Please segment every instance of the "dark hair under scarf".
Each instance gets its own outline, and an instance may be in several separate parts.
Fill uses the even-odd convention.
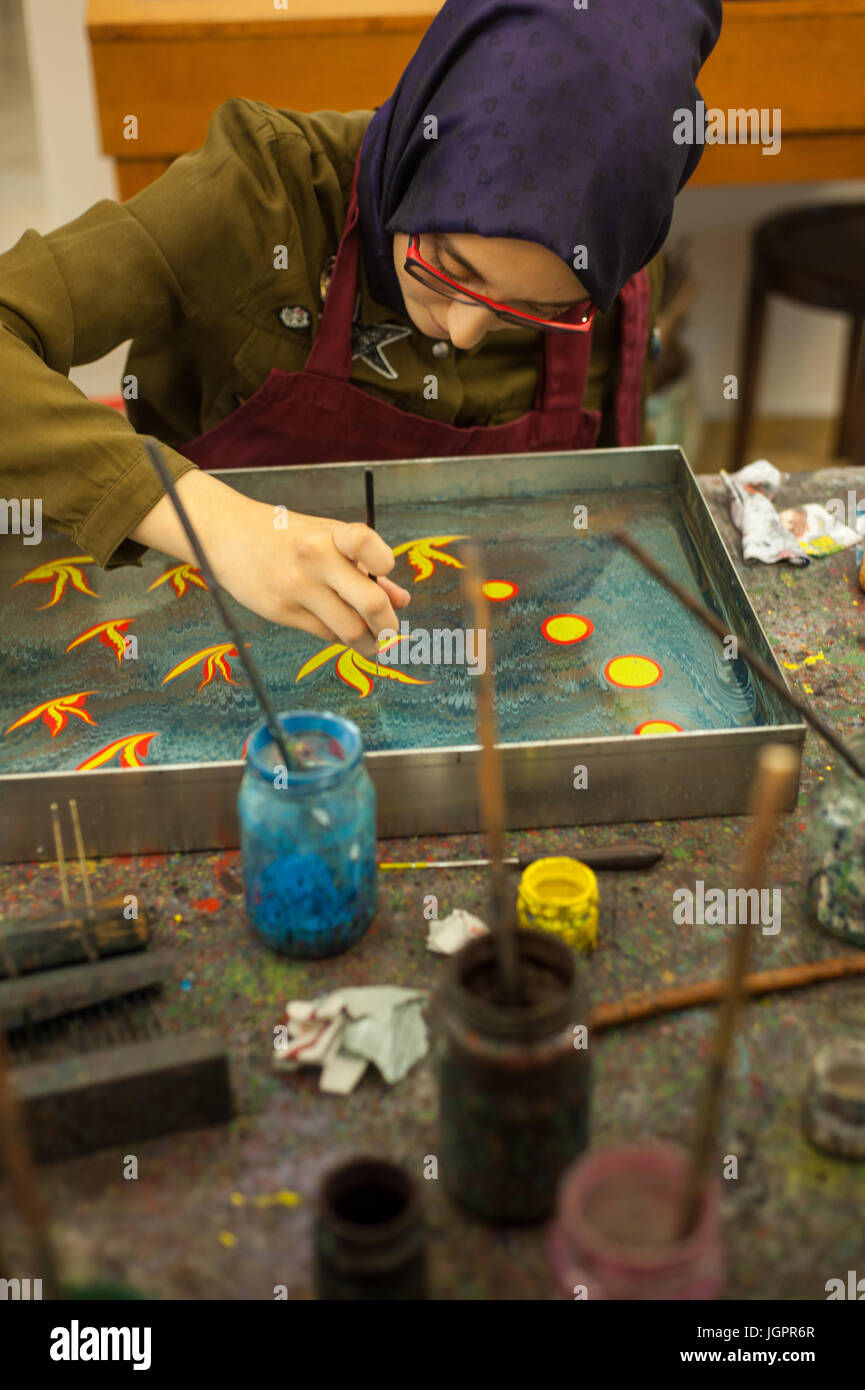
[[[585,245],[587,266],[575,272],[601,311],[609,309],[623,285],[656,253],[668,233],[675,196],[696,168],[703,147],[674,143],[674,111],[695,108],[697,73],[717,40],[721,24],[721,0],[587,0],[586,9],[574,9],[571,0],[445,0],[389,100],[375,111],[363,142],[358,183],[359,213],[366,269],[373,297],[400,313],[405,309],[392,261],[392,233],[456,232],[519,238],[545,245],[574,269],[574,247]],[[427,116],[437,117],[438,138],[424,138]]]

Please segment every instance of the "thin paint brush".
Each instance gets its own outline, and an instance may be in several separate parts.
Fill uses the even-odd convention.
[[[576,846],[571,857],[593,869],[605,870],[647,869],[664,858],[664,851],[653,846],[642,844],[623,843],[593,848]],[[377,864],[380,870],[450,869],[488,867],[491,861],[485,858],[450,861],[438,860],[407,862],[384,861]],[[508,866],[523,869],[543,858],[551,857],[546,855],[529,856],[508,856],[501,861]]]
[[[376,529],[374,474],[372,468],[366,467],[364,471],[366,524],[372,531]],[[377,576],[369,574],[370,579],[376,580]]]
[[[698,1222],[708,1176],[713,1160],[719,1128],[723,1090],[736,1026],[741,1009],[752,933],[751,914],[746,908],[744,922],[739,921],[732,936],[726,990],[722,999],[705,1085],[698,1116],[696,1135],[683,1204],[679,1237],[683,1239],[691,1234]],[[761,888],[766,857],[777,814],[789,792],[790,783],[798,773],[798,758],[788,745],[774,744],[761,749],[751,795],[751,812],[755,818],[745,850],[740,885],[748,890]]]
[[[513,899],[504,862],[504,788],[500,755],[496,745],[496,731],[492,639],[487,601],[482,588],[480,559],[476,545],[464,545],[464,567],[462,578],[463,594],[475,631],[486,633],[486,659],[483,671],[478,678],[476,709],[477,735],[481,750],[478,777],[482,818],[488,850],[493,932],[506,1003],[519,1003],[523,997],[518,958]]]
[[[144,442],[154,469],[165,491],[170,497],[223,622],[231,637],[236,651],[243,665],[272,737],[287,769],[297,770],[301,765],[300,747],[288,743],[252,657],[247,652],[242,635],[223,598],[199,539],[164,461],[159,447],[155,440],[147,438]]]
[[[787,686],[755,652],[716,615],[691,596],[623,529],[615,528],[609,534],[626,548],[640,563],[707,627],[724,641],[731,636],[735,638],[738,654],[801,715],[848,764],[860,776],[865,777],[865,768],[841,738],[803,701],[789,690]]]

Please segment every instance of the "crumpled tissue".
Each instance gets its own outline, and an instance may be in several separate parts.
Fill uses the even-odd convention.
[[[430,921],[427,939],[427,948],[434,952],[449,955],[458,951],[471,940],[487,934],[489,929],[478,917],[462,909],[455,909],[446,918]]]
[[[337,990],[317,1000],[294,1000],[287,1003],[286,1014],[274,1030],[273,1066],[276,1071],[294,1071],[305,1065],[321,1066],[320,1090],[337,1094],[349,1094],[360,1081],[371,1061],[390,1085],[400,1081],[428,1050],[428,1034],[421,1010],[426,1000],[426,992],[393,986],[369,986]]]

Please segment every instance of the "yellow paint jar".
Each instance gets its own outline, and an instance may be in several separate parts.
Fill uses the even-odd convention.
[[[596,946],[599,912],[599,896],[597,878],[589,867],[570,857],[552,857],[536,861],[525,869],[520,880],[517,903],[519,923],[523,927],[550,931],[578,950],[589,953]]]

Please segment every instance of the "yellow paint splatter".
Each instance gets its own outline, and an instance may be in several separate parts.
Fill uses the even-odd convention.
[[[674,973],[668,970],[661,971],[661,979],[663,983],[668,984],[674,983],[675,977]]]
[[[227,1230],[222,1230],[218,1232],[218,1238],[223,1247],[230,1248],[237,1244],[237,1237]]]
[[[301,1200],[299,1194],[289,1190],[281,1190],[271,1194],[262,1194],[248,1198],[243,1194],[239,1192],[232,1193],[230,1199],[233,1205],[240,1207],[248,1204],[257,1208],[264,1208],[276,1206],[282,1206],[293,1207],[299,1204]]]
[[[803,666],[813,665],[818,661],[826,661],[827,659],[821,650],[816,653],[807,655],[801,663],[785,662],[782,663],[786,669],[793,670],[798,670]]]
[[[813,688],[807,684],[803,682],[803,690],[810,695],[813,693]]]

